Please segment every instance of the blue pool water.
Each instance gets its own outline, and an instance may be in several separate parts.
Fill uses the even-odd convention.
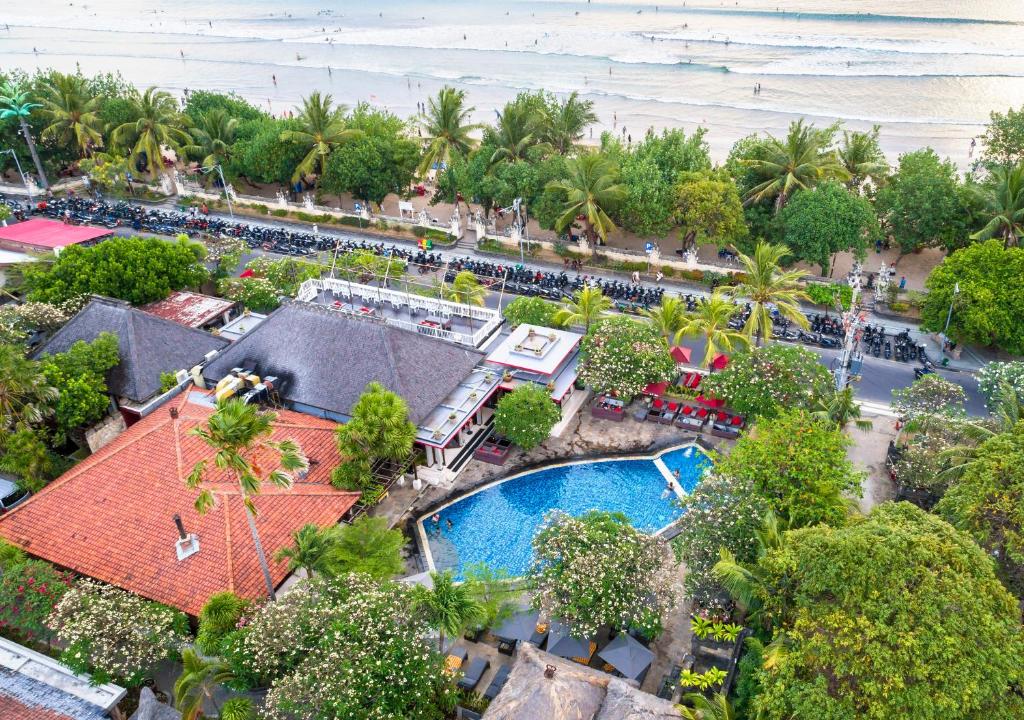
[[[673,501],[677,495],[666,496],[666,477],[651,458],[583,462],[535,471],[510,478],[458,501],[440,512],[440,528],[428,517],[422,520],[435,566],[439,570],[451,568],[461,580],[465,567],[481,562],[514,576],[524,574],[529,568],[532,553],[531,541],[545,514],[555,508],[576,516],[593,509],[623,512],[634,526],[647,532],[654,532],[668,525],[680,515],[681,510]],[[680,484],[685,492],[691,492],[711,460],[697,448],[688,446],[664,452],[658,457],[670,471],[680,470]],[[452,520],[452,529],[447,528],[447,520]]]

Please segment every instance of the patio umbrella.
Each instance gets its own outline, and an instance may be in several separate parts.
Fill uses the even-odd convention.
[[[677,345],[672,347],[670,350],[671,355],[677,364],[688,363],[691,361],[692,350],[686,347]]]
[[[552,621],[549,630],[547,652],[563,658],[586,657],[590,655],[590,638],[579,639],[571,636],[569,628],[560,623]]]
[[[529,641],[535,632],[536,626],[540,614],[536,611],[529,611],[525,610],[517,613],[507,620],[492,633],[496,636],[511,641]]]
[[[627,678],[636,679],[652,664],[655,654],[627,633],[623,632],[617,635],[608,645],[596,653],[604,660],[613,666]]]
[[[722,370],[727,366],[729,359],[727,355],[722,352],[714,357],[711,364],[714,369],[718,370]]]
[[[658,383],[651,383],[646,386],[643,391],[643,394],[647,395],[656,396],[663,394],[666,390],[668,386],[668,382],[660,382]]]

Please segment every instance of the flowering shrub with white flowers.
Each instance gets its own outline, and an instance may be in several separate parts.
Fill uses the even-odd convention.
[[[42,302],[26,302],[21,304],[10,304],[0,307],[0,341],[7,343],[18,343],[24,341],[30,332],[37,330],[49,331],[57,329],[70,319],[71,314],[60,306]]]
[[[806,348],[772,344],[735,354],[726,369],[711,374],[702,381],[701,389],[705,394],[725,400],[730,408],[751,420],[762,417],[775,417],[781,408],[792,407],[813,408],[817,399],[825,397],[832,388],[831,376],[816,354]]]
[[[727,549],[742,563],[755,561],[758,547],[756,534],[768,509],[768,503],[755,492],[753,482],[749,479],[725,476],[708,471],[689,495],[685,496],[680,502],[685,512],[678,522],[679,533],[672,541],[673,547],[686,567],[684,582],[687,594],[699,608],[712,611],[726,608],[729,603],[728,596],[713,576],[712,569],[720,559],[720,549]]]
[[[66,647],[60,660],[76,671],[89,674],[96,683],[114,682],[130,687],[141,684],[161,660],[177,656],[182,645],[190,640],[187,617],[181,612],[112,586],[89,579],[82,579],[65,593],[49,618],[48,624],[55,630],[58,641]]]
[[[580,379],[599,393],[613,393],[627,401],[640,393],[647,384],[671,379],[676,367],[665,340],[655,328],[623,316],[617,316],[602,320],[595,324],[581,342],[581,352]]]
[[[986,403],[989,408],[994,407],[1002,386],[1007,385],[1015,391],[1018,397],[1024,398],[1024,362],[1020,361],[994,362],[988,363],[978,372],[977,376],[980,389],[986,399]]]
[[[533,540],[534,559],[529,573],[537,589],[533,603],[544,616],[565,623],[577,637],[591,637],[604,625],[618,628],[635,627],[652,639],[660,630],[660,618],[675,606],[679,590],[671,551],[663,539],[640,532],[620,513],[592,511],[580,517],[573,517],[556,510],[548,514]]]
[[[962,419],[966,414],[965,406],[966,392],[962,387],[945,379],[939,375],[932,373],[921,377],[908,387],[893,390],[892,409],[907,423],[927,424],[928,419],[941,419],[945,421],[953,419]]]
[[[350,574],[335,578],[314,577],[273,603],[264,604],[226,643],[226,656],[233,667],[243,667],[270,686],[263,715],[270,720],[288,720],[301,717],[305,720],[403,720],[407,718],[442,720],[454,707],[457,697],[453,677],[444,671],[444,659],[423,640],[428,628],[411,609],[409,588],[390,582],[377,582],[365,575]]]
[[[498,402],[494,414],[495,430],[527,451],[534,448],[547,438],[552,428],[561,418],[559,407],[551,400],[550,392],[542,387],[532,383],[527,383],[506,394]]]

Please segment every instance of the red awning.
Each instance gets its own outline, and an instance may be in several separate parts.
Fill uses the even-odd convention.
[[[728,362],[728,357],[725,353],[720,353],[714,357],[711,364],[714,369],[718,370],[722,370],[727,366]]]
[[[57,221],[41,218],[33,218],[26,221],[0,228],[0,241],[8,241],[42,249],[54,249],[85,242],[113,234],[111,229],[69,225]]]
[[[686,347],[677,345],[672,347],[670,350],[670,354],[677,363],[690,363],[692,350]]]
[[[643,390],[643,394],[654,396],[662,395],[666,390],[668,386],[668,382],[662,382],[658,383],[652,383],[647,385]]]

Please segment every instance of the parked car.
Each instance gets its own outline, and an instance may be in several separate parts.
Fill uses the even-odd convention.
[[[29,491],[23,489],[14,482],[6,479],[0,478],[0,513],[6,512],[28,498],[30,494]]]

